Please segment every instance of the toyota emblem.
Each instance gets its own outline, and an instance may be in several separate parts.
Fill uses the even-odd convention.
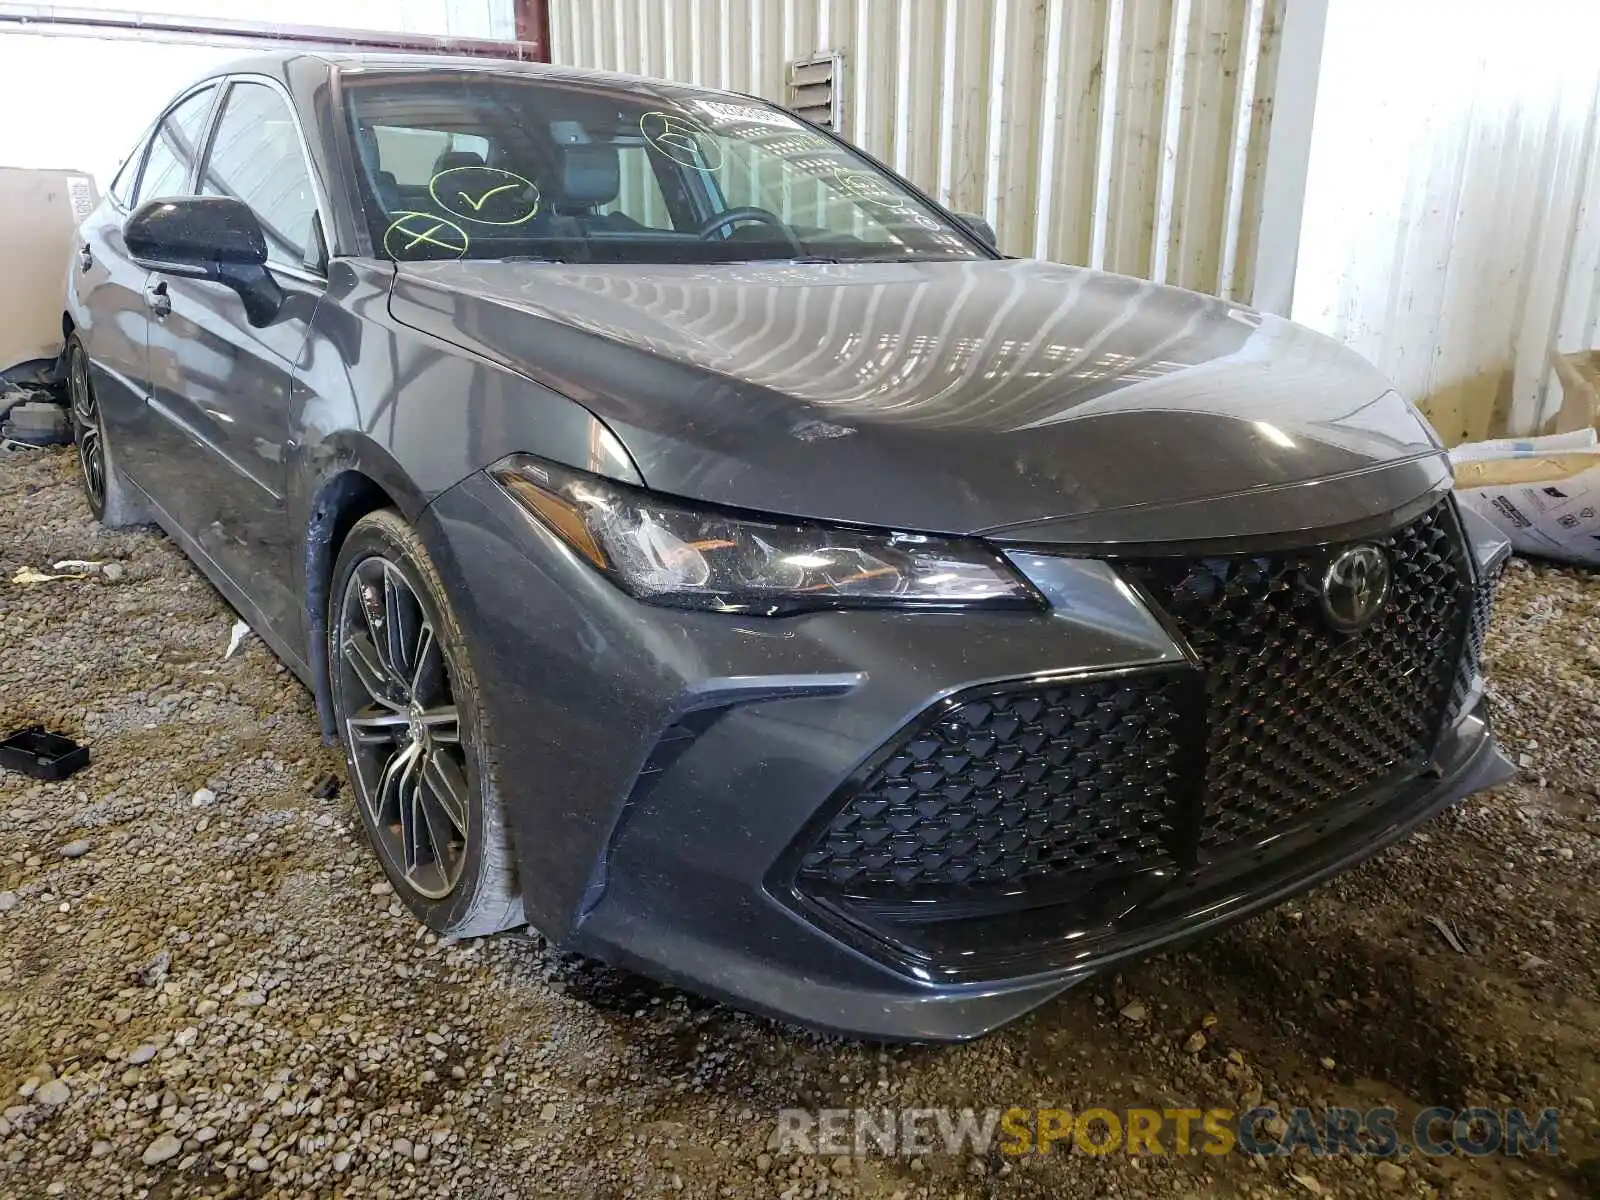
[[[1331,562],[1322,580],[1321,606],[1324,617],[1332,628],[1342,633],[1356,633],[1368,627],[1381,613],[1389,596],[1392,574],[1388,559],[1382,550],[1372,545],[1360,545],[1345,550]]]

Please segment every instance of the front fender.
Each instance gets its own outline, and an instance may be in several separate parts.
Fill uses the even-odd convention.
[[[586,408],[503,364],[394,320],[388,308],[393,264],[377,260],[339,259],[330,265],[327,292],[313,314],[306,349],[293,377],[287,441],[289,446],[288,515],[291,536],[304,540],[298,587],[306,599],[304,632],[325,733],[329,733],[323,642],[327,576],[344,532],[363,511],[393,505],[420,531],[432,552],[439,549],[423,518],[428,504],[441,493],[511,453],[524,452],[640,484],[639,473],[609,429]]]

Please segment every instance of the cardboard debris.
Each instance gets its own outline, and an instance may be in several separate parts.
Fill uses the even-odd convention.
[[[61,314],[65,307],[65,286],[78,225],[99,202],[93,179],[86,172],[0,167],[0,261],[6,265],[6,287],[0,290],[0,370],[10,370],[25,364],[47,364],[56,360],[62,349]]]
[[[18,570],[11,578],[12,584],[25,585],[48,582],[70,578],[77,578],[77,576],[60,575],[41,572],[34,568],[25,566]]]
[[[1600,408],[1595,381],[1600,380],[1600,351],[1554,357],[1565,392],[1559,422],[1567,432],[1526,439],[1506,439],[1459,445],[1450,452],[1457,491],[1462,501],[1488,519],[1508,537],[1517,553],[1600,567],[1600,439],[1596,429]]]
[[[1563,387],[1563,403],[1557,418],[1556,430],[1581,430],[1585,425],[1600,430],[1600,349],[1574,354],[1552,353],[1552,366]]]

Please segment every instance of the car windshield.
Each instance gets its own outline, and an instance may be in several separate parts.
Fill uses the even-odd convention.
[[[987,255],[970,236],[865,158],[782,110],[759,101],[661,85],[630,85],[474,71],[354,71],[342,75],[363,203],[377,253],[394,260],[513,259],[616,263],[719,263],[741,261],[885,261],[971,259]]]

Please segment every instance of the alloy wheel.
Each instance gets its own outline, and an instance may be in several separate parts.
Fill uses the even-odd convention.
[[[442,646],[428,612],[401,566],[377,554],[357,562],[346,582],[337,634],[344,729],[358,795],[383,850],[411,888],[427,899],[438,900],[455,890],[465,864],[471,793],[466,766],[468,750]]]
[[[77,428],[76,441],[77,453],[87,490],[96,509],[103,508],[106,498],[105,465],[103,438],[97,402],[88,378],[85,353],[76,349],[71,356],[68,374],[69,399]]]

